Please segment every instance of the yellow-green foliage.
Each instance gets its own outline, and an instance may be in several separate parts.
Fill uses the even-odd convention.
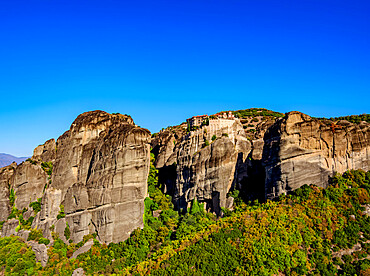
[[[41,265],[38,263],[36,263],[35,255],[30,246],[26,244],[18,237],[5,237],[0,239],[0,271],[2,271],[7,275],[33,275],[37,274],[37,271],[41,269]]]
[[[338,271],[334,263],[339,261],[333,258],[333,252],[341,249],[350,248],[357,243],[361,243],[364,248],[368,248],[366,241],[370,240],[370,218],[362,213],[363,209],[362,205],[370,203],[369,186],[370,173],[359,171],[351,171],[341,176],[337,175],[333,178],[331,187],[326,190],[313,186],[304,186],[290,195],[281,197],[280,201],[241,207],[229,217],[221,220],[216,224],[192,233],[178,241],[174,241],[171,245],[160,249],[154,257],[124,270],[124,273],[129,274],[135,271],[144,274],[149,272],[153,275],[177,274],[186,275],[277,275],[281,273],[288,275],[336,275]],[[365,258],[370,252],[365,251],[357,254],[350,260],[340,264],[340,273],[350,275],[370,272],[370,261]]]
[[[50,275],[55,274],[70,275],[75,268],[82,267],[88,275],[111,274],[130,275],[287,275],[370,275],[370,260],[367,259],[370,253],[370,217],[363,213],[365,204],[370,204],[370,172],[356,171],[349,171],[342,175],[337,175],[332,178],[330,187],[325,190],[314,186],[304,186],[288,195],[282,196],[276,201],[270,201],[260,204],[256,201],[251,206],[239,201],[233,212],[228,212],[228,216],[217,220],[212,214],[205,212],[202,204],[194,200],[187,213],[182,215],[174,210],[170,198],[162,193],[158,182],[156,169],[152,165],[148,182],[150,195],[145,201],[145,229],[136,229],[126,241],[116,244],[101,244],[95,240],[91,250],[78,256],[77,259],[70,259],[74,251],[94,235],[85,236],[83,242],[67,245],[54,234],[54,245],[48,249],[49,261],[45,268],[37,267],[39,275]],[[356,244],[360,244],[362,249],[346,256],[333,258],[335,252],[352,247]],[[238,191],[232,191],[229,195],[238,198]],[[153,211],[160,215],[153,217]]]

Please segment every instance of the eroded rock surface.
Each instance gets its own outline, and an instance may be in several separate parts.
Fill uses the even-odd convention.
[[[223,124],[218,125],[216,119],[208,125],[204,125],[200,129],[186,133],[182,137],[175,132],[166,130],[154,138],[152,142],[154,152],[157,154],[156,165],[160,170],[160,179],[166,186],[166,191],[172,195],[175,205],[179,208],[187,208],[193,199],[206,203],[206,208],[210,211],[221,214],[221,207],[227,206],[227,194],[234,182],[244,177],[239,169],[239,165],[244,162],[251,148],[250,142],[246,138],[244,130],[239,120],[231,120],[227,125]]]
[[[39,244],[38,242],[32,241],[27,242],[27,244],[29,244],[34,252],[35,253],[36,261],[41,263],[42,266],[45,267],[47,263],[49,257],[47,253],[47,246],[44,244]]]
[[[48,182],[48,176],[46,172],[42,169],[40,164],[34,164],[28,161],[25,161],[18,166],[15,170],[12,180],[11,186],[14,190],[16,195],[15,206],[17,209],[22,210],[25,208],[28,208],[30,203],[42,197],[45,186]]]
[[[11,208],[9,200],[11,181],[12,183],[12,178],[14,174],[17,165],[15,162],[10,165],[2,168],[0,170],[0,221],[5,221],[9,215],[11,211]]]
[[[46,162],[54,162],[56,157],[56,143],[54,139],[51,139],[47,141],[42,145],[40,145],[34,149],[33,155],[32,158],[34,160]]]
[[[80,242],[85,234],[96,233],[99,241],[107,243],[125,240],[133,230],[139,227],[143,227],[144,199],[147,194],[147,177],[149,169],[149,143],[150,135],[149,131],[136,126],[131,117],[119,114],[115,115],[100,111],[94,111],[81,114],[73,123],[70,129],[57,139],[57,150],[53,167],[52,182],[48,187],[42,199],[42,209],[32,225],[44,230],[44,235],[50,236],[50,226],[55,224],[62,204],[64,206],[65,218],[69,225],[71,233],[71,239],[75,242]]]
[[[314,184],[325,188],[328,184],[328,180],[335,172],[342,173],[347,170],[354,169],[370,170],[370,161],[369,157],[370,149],[370,124],[363,122],[359,125],[353,124],[347,121],[340,121],[336,122],[325,120],[314,119],[309,116],[299,112],[288,112],[284,118],[279,120],[269,128],[264,136],[263,163],[266,175],[265,184],[265,190],[266,198],[273,198],[283,193],[296,189],[305,184]]]

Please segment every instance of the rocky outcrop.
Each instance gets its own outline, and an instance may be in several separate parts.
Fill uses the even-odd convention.
[[[11,190],[14,190],[15,200],[14,205],[19,211],[29,207],[30,203],[42,197],[45,188],[48,182],[48,176],[39,163],[32,161],[26,161],[17,166],[14,162],[12,165],[2,168],[0,175],[0,221],[5,220],[9,215],[13,206],[12,207],[9,199]]]
[[[14,189],[16,197],[15,202],[15,207],[20,210],[23,210],[24,208],[28,208],[30,203],[34,201],[43,196],[43,192],[48,182],[48,175],[42,168],[40,164],[34,164],[28,161],[25,161],[18,166],[15,170],[12,180],[11,187]]]
[[[165,184],[165,191],[171,194],[175,202],[179,208],[187,208],[192,199],[206,202],[209,209],[219,213],[220,207],[231,206],[230,202],[225,204],[226,194],[232,185],[240,189],[242,196],[248,200],[258,199],[262,200],[271,199],[300,187],[305,184],[313,184],[323,187],[327,187],[329,177],[336,172],[341,173],[350,169],[370,170],[369,152],[370,148],[370,124],[365,122],[354,124],[347,121],[338,121],[312,118],[299,112],[289,112],[282,118],[273,118],[262,121],[254,126],[255,131],[252,135],[248,135],[250,142],[245,140],[245,136],[241,134],[240,123],[235,123],[232,129],[218,131],[215,135],[219,138],[208,146],[204,146],[214,133],[206,126],[186,134],[179,135],[178,128],[162,131],[152,139],[152,145],[156,158],[156,165],[160,173],[160,182]],[[228,133],[230,137],[222,136],[222,132]]]
[[[153,150],[156,154],[156,165],[160,170],[160,179],[165,185],[166,192],[170,193],[173,197],[176,208],[183,209],[189,207],[193,199],[200,201],[205,203],[208,210],[220,215],[222,207],[227,206],[227,194],[232,186],[245,175],[240,174],[239,165],[244,162],[251,148],[250,142],[246,138],[242,125],[238,120],[233,120],[229,122],[228,126],[221,124],[217,126],[217,119],[210,122],[210,125],[205,125],[197,130],[189,132],[181,137],[181,139],[176,139],[175,134],[169,131],[164,131],[154,138],[152,142]]]
[[[99,241],[107,243],[125,240],[133,230],[139,227],[143,227],[144,199],[147,194],[147,177],[149,169],[149,131],[136,126],[131,117],[119,114],[115,115],[100,111],[94,111],[81,114],[73,123],[70,129],[57,140],[57,148],[51,182],[42,198],[42,209],[34,221],[33,226],[43,230],[45,236],[50,236],[49,228],[57,223],[57,217],[63,207],[66,221],[70,227],[71,239],[75,242],[80,242],[85,234],[96,233]],[[53,151],[53,146],[51,142],[44,145],[43,154]],[[34,155],[43,160],[51,160],[53,157],[43,157],[39,148]],[[59,232],[63,235],[62,228]]]
[[[263,161],[263,165],[265,169],[265,194],[266,198],[273,198],[283,193],[296,189],[305,184],[314,184],[325,188],[328,184],[328,178],[336,172],[341,173],[347,170],[354,169],[370,170],[370,124],[363,122],[358,125],[345,121],[318,120],[299,112],[288,112],[285,117],[279,120],[269,128],[264,136]]]
[[[17,235],[16,228],[18,227],[19,223],[20,222],[16,219],[12,218],[4,222],[4,223],[1,230],[1,236],[6,236]]]
[[[39,146],[35,148],[33,153],[32,160],[35,160],[43,162],[54,162],[56,157],[56,143],[54,139],[51,139],[47,141],[42,145],[39,145]]]
[[[10,190],[12,178],[14,174],[17,165],[15,162],[10,165],[6,167],[0,169],[0,221],[5,221],[9,215],[11,211],[11,208],[9,200]]]
[[[74,258],[74,259],[78,257],[79,255],[84,253],[91,249],[91,248],[94,243],[93,239],[88,240],[84,245],[83,245],[75,251],[71,257],[71,259]]]
[[[38,262],[40,262],[43,267],[45,267],[47,263],[49,257],[47,253],[47,246],[44,244],[39,244],[38,242],[32,241],[30,241],[26,243],[29,245],[30,245],[35,254],[36,260]]]

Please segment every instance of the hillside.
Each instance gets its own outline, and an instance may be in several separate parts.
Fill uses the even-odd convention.
[[[174,211],[169,198],[160,192],[155,169],[152,165],[148,181],[150,197],[145,200],[145,228],[134,231],[127,241],[116,244],[102,245],[92,236],[85,237],[83,243],[66,245],[57,235],[53,234],[55,240],[48,251],[49,259],[48,263],[44,268],[35,262],[35,256],[30,247],[31,241],[26,244],[18,237],[0,238],[0,265],[7,273],[32,275],[37,274],[45,275],[56,274],[69,275],[80,266],[89,274],[112,274],[128,275],[133,273],[139,275],[304,275],[367,275],[370,271],[370,219],[369,215],[370,203],[370,172],[350,171],[332,178],[330,187],[324,190],[315,186],[305,186],[286,196],[282,196],[276,201],[245,203],[240,200],[235,192],[236,203],[234,211],[225,211],[225,216],[221,219],[216,219],[212,214],[204,212],[201,205],[194,201],[188,213],[184,214]],[[90,239],[95,240],[91,249],[75,258],[69,258]],[[41,245],[50,243],[35,230],[29,235],[28,240],[36,240]]]
[[[0,154],[0,168],[3,167],[10,165],[12,162],[16,162],[18,164],[26,160],[28,158],[26,157],[16,157],[9,154],[1,153]]]

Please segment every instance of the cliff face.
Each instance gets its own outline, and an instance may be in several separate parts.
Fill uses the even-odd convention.
[[[232,120],[228,126],[218,125],[216,120],[207,126],[203,126],[199,129],[180,136],[177,132],[166,131],[162,132],[152,140],[153,149],[157,156],[157,161],[156,165],[160,170],[160,181],[166,184],[166,191],[172,195],[175,205],[180,209],[189,207],[193,199],[206,203],[206,208],[210,211],[220,214],[221,210],[220,208],[232,205],[231,198],[227,199],[227,194],[231,187],[238,179],[243,177],[242,173],[239,169],[239,165],[244,162],[250,150],[250,143],[247,139],[241,124],[238,120]]]
[[[265,194],[266,198],[273,198],[283,193],[296,189],[305,184],[314,184],[323,187],[328,186],[328,178],[336,172],[341,173],[350,169],[357,169],[370,170],[370,161],[369,157],[370,149],[370,124],[363,122],[358,125],[345,121],[332,122],[334,121],[315,119],[299,112],[289,112],[284,118],[279,120],[267,130],[264,136],[264,143],[262,161],[265,171]]]
[[[14,174],[16,166],[17,166],[15,162],[10,165],[0,169],[0,221],[5,221],[9,215],[11,211],[9,200],[10,190],[12,178]]]
[[[75,242],[81,241],[84,235],[96,233],[99,240],[106,243],[124,241],[134,229],[143,226],[144,200],[147,194],[147,180],[150,158],[150,135],[149,131],[136,126],[131,117],[119,114],[115,115],[100,111],[82,113],[73,123],[70,129],[61,136],[56,142],[52,139],[36,148],[31,161],[24,162],[18,166],[8,167],[0,174],[0,183],[2,190],[0,196],[1,220],[6,220],[11,210],[9,199],[10,189],[14,189],[16,197],[14,206],[18,209],[29,208],[30,203],[41,197],[41,210],[35,218],[31,226],[43,230],[44,236],[51,238],[52,225],[61,238],[64,239],[64,230],[68,222],[71,234],[70,238]],[[5,222],[3,236],[11,232],[10,226]],[[32,211],[24,213],[25,220],[30,215],[34,215]],[[52,174],[50,178],[48,171],[52,166]]]
[[[313,184],[324,187],[328,186],[328,178],[336,172],[341,173],[350,169],[358,169],[369,170],[370,166],[369,154],[370,136],[369,123],[354,124],[346,121],[319,120],[298,112],[289,112],[282,118],[273,118],[262,121],[254,126],[255,130],[252,134],[246,129],[250,142],[246,140],[239,122],[235,123],[232,128],[216,130],[216,136],[221,137],[207,147],[203,147],[205,140],[209,141],[214,132],[205,126],[200,129],[187,134],[176,129],[162,131],[152,139],[152,146],[156,155],[156,165],[160,172],[160,182],[164,183],[167,191],[172,195],[179,208],[186,208],[193,198],[207,203],[208,209],[219,213],[221,207],[229,206],[226,195],[232,185],[238,188],[244,198],[250,200],[257,199],[262,200],[275,198],[281,194],[296,189],[305,184]],[[227,132],[229,137],[221,135]]]
[[[47,141],[42,145],[40,145],[34,149],[34,154],[33,152],[32,160],[34,160],[46,162],[50,162],[54,163],[56,156],[56,143],[54,139],[51,139]]]
[[[263,120],[246,133],[240,121],[234,118],[213,118],[187,132],[187,125],[171,127],[154,136],[151,140],[149,131],[135,125],[130,116],[94,111],[81,114],[72,124],[69,130],[56,141],[52,139],[37,147],[32,158],[19,165],[13,164],[0,170],[0,221],[6,220],[14,207],[20,210],[29,209],[21,215],[26,222],[33,215],[32,227],[42,229],[45,237],[51,238],[52,228],[66,241],[64,231],[68,224],[72,241],[80,242],[84,235],[96,233],[99,240],[106,243],[124,241],[135,228],[143,227],[144,200],[147,195],[147,181],[150,158],[150,142],[156,157],[155,165],[159,170],[159,182],[164,184],[165,192],[171,195],[177,209],[187,209],[194,199],[204,203],[207,210],[220,215],[222,207],[231,208],[233,199],[227,195],[231,189],[238,188],[245,199],[271,199],[307,184],[313,184],[324,187],[328,186],[328,178],[336,172],[341,173],[350,169],[370,170],[370,123],[355,124],[345,121],[319,120],[298,112],[287,113],[285,117]],[[20,212],[13,212],[12,219],[4,223],[1,235],[15,234]],[[30,203],[41,199],[41,211],[35,215],[30,207]],[[15,194],[14,203],[10,199],[13,190]]]
[[[135,126],[131,118],[123,115],[113,115],[99,111],[82,113],[73,123],[70,129],[57,140],[57,151],[53,168],[52,180],[42,199],[42,209],[33,224],[47,232],[51,224],[56,224],[56,229],[64,231],[65,223],[63,219],[57,222],[56,218],[60,212],[61,206],[64,205],[65,219],[70,228],[72,241],[79,242],[85,234],[96,233],[99,240],[106,243],[113,242],[118,242],[126,239],[133,230],[139,227],[143,227],[144,199],[147,193],[147,177],[149,169],[149,131]]]

